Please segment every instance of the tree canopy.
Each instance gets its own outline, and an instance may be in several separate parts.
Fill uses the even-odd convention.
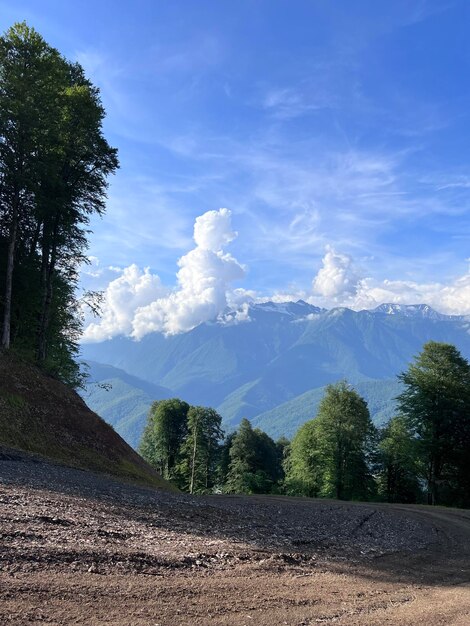
[[[190,409],[190,405],[176,397],[169,400],[157,401],[152,404],[139,448],[140,452],[145,459],[158,470],[166,480],[176,479],[177,471],[177,466],[180,461],[180,449],[188,433],[188,413]]]
[[[229,452],[230,460],[225,487],[225,491],[232,493],[268,493],[272,491],[274,486],[282,479],[283,473],[279,449],[274,441],[264,432],[259,429],[253,429],[250,421],[244,418],[233,438]]]
[[[419,499],[420,490],[418,475],[417,443],[405,419],[401,416],[396,416],[390,420],[380,433],[377,455],[377,474],[379,494],[388,502],[415,502]]]
[[[398,399],[399,409],[416,440],[418,462],[422,479],[426,482],[429,504],[460,502],[467,505],[470,501],[469,483],[470,419],[470,365],[453,345],[431,341],[424,345],[423,349],[406,371],[399,376],[406,388]]]
[[[79,369],[74,360],[82,321],[77,293],[78,273],[81,264],[87,262],[88,224],[91,215],[104,213],[108,178],[118,167],[117,154],[103,136],[102,125],[105,113],[98,91],[86,77],[80,65],[66,60],[31,27],[22,22],[13,26],[0,39],[0,284],[3,290],[0,300],[1,348],[13,348],[26,357],[38,362],[51,373],[73,385],[79,383]]]
[[[216,482],[220,443],[223,437],[221,426],[222,418],[214,409],[200,406],[190,406],[187,415],[187,433],[180,447],[180,459],[179,472],[182,484],[189,493],[208,492],[213,488]]]

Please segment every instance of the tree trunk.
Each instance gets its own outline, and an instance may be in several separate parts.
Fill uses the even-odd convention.
[[[190,484],[190,494],[193,494],[194,489],[195,469],[196,458],[197,450],[198,425],[198,421],[196,421],[194,435],[194,439],[192,457],[191,477]]]
[[[12,294],[13,280],[13,276],[15,261],[15,255],[18,227],[18,200],[15,199],[11,224],[7,258],[6,278],[5,283],[4,308],[1,347],[6,350],[10,348],[11,325]]]
[[[43,249],[42,280],[41,279],[43,292],[42,305],[38,334],[38,339],[37,358],[39,362],[45,362],[47,355],[47,335],[50,319],[51,306],[53,294],[53,279],[55,268],[57,253],[57,240],[58,218],[56,218],[52,240],[52,247],[49,260],[49,245],[46,239],[46,245]]]

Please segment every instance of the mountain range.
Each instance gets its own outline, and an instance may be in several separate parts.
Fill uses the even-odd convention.
[[[401,390],[397,375],[406,369],[413,358],[430,339],[455,344],[466,358],[470,358],[470,318],[466,316],[446,316],[424,304],[414,305],[383,304],[373,310],[354,311],[344,307],[325,310],[300,300],[296,302],[277,303],[269,302],[250,305],[243,321],[230,312],[220,320],[202,324],[188,332],[177,335],[149,334],[139,341],[120,336],[100,343],[82,345],[82,358],[90,367],[90,379],[83,394],[90,407],[110,423],[133,446],[137,446],[151,401],[175,396],[195,404],[215,407],[223,417],[225,429],[233,430],[244,416],[274,437],[282,435],[292,436],[300,424],[314,416],[327,384],[345,378],[368,401],[372,417],[377,424],[385,422],[395,411],[395,398]]]

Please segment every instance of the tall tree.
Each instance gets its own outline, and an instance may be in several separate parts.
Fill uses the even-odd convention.
[[[317,497],[321,492],[323,476],[323,468],[321,464],[320,451],[318,433],[318,421],[314,419],[307,422],[300,426],[294,437],[290,446],[290,452],[284,462],[284,469],[286,474],[285,489],[288,495],[301,495],[311,497]]]
[[[323,474],[321,495],[333,496],[339,499],[359,498],[363,499],[370,497],[373,483],[368,464],[374,433],[374,429],[366,402],[344,380],[334,385],[329,385],[321,402],[316,420],[317,424],[318,452]]]
[[[76,268],[85,261],[84,253],[87,246],[86,229],[91,214],[103,214],[108,175],[114,172],[117,166],[116,150],[109,146],[102,133],[102,124],[105,113],[100,101],[98,92],[85,77],[82,68],[76,64],[67,64],[67,85],[61,93],[59,99],[61,122],[57,129],[57,135],[45,148],[42,160],[50,165],[42,169],[37,203],[38,223],[40,227],[39,243],[41,247],[41,308],[39,318],[37,355],[39,361],[46,361],[54,284],[57,274],[66,275],[69,281],[76,281]]]
[[[177,466],[180,460],[180,449],[188,432],[187,418],[190,407],[186,402],[174,398],[153,403],[150,410],[147,423],[143,433],[139,448],[140,452],[145,459],[158,470],[165,479],[178,481]]]
[[[253,472],[256,456],[256,436],[249,420],[243,418],[237,431],[233,438],[230,450],[230,462],[226,485],[226,491],[234,493],[252,493]]]
[[[3,293],[0,299],[1,323],[1,346],[6,350],[12,345],[25,356],[35,358],[50,372],[71,383],[77,382],[78,368],[73,362],[81,321],[76,293],[79,267],[85,261],[88,242],[87,226],[91,214],[104,212],[108,175],[114,172],[118,165],[116,150],[110,147],[102,133],[104,114],[97,89],[87,80],[81,67],[64,59],[57,50],[49,46],[35,30],[24,23],[14,25],[0,40],[0,279]]]
[[[207,492],[213,487],[215,482],[219,447],[223,434],[221,427],[222,418],[214,409],[200,406],[190,406],[187,416],[187,434],[180,448],[180,459],[179,472],[186,488],[191,494]]]
[[[401,415],[391,419],[381,431],[378,447],[378,478],[379,494],[389,502],[416,502],[420,496],[420,488],[418,479],[417,448],[416,441],[405,419]]]
[[[406,371],[399,376],[405,387],[404,391],[398,398],[399,409],[417,440],[418,452],[422,475],[427,485],[428,500],[429,504],[454,503],[457,496],[463,500],[470,500],[470,496],[465,485],[465,468],[470,447],[470,364],[453,345],[431,341],[424,345],[423,349]]]
[[[34,231],[32,212],[34,207],[34,194],[37,189],[40,165],[38,157],[41,146],[47,139],[47,134],[53,124],[53,96],[56,92],[54,83],[59,78],[60,84],[61,62],[59,53],[50,47],[35,30],[23,23],[14,25],[0,40],[0,221],[7,243],[7,248],[3,306],[1,346],[8,349],[11,341],[11,327],[13,278],[19,240],[25,238],[29,231]]]
[[[235,431],[227,434],[221,444],[218,457],[217,470],[217,480],[216,480],[218,487],[223,488],[227,480],[230,464],[230,450],[232,446],[233,440],[236,434]]]
[[[230,461],[226,484],[226,491],[232,493],[267,493],[271,492],[283,475],[278,449],[274,441],[265,433],[258,429],[253,429],[249,420],[243,418],[233,439],[230,451]]]

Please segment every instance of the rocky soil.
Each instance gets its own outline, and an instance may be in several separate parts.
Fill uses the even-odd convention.
[[[96,624],[166,626],[209,624],[305,625],[318,623],[361,624],[470,624],[470,512],[419,507],[375,505],[274,497],[192,497],[123,484],[105,476],[53,464],[29,455],[0,447],[0,624]]]

